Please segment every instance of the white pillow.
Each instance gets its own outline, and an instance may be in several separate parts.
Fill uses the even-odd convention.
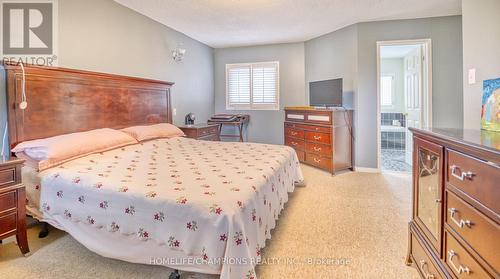
[[[120,130],[126,133],[133,137],[138,141],[142,141],[147,140],[159,138],[169,138],[181,136],[185,136],[184,132],[173,124],[165,123],[158,124],[139,126],[133,126]]]
[[[88,131],[61,135],[48,138],[28,141],[18,144],[12,151],[22,158],[23,156],[38,162],[38,169],[41,171],[68,161],[94,153],[101,152],[131,144],[138,143],[135,139],[127,134],[120,131],[106,128]]]

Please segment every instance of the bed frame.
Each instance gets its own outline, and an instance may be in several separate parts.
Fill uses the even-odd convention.
[[[121,128],[129,126],[151,123],[165,122],[172,123],[172,117],[170,91],[173,83],[161,81],[71,69],[63,68],[25,65],[25,89],[28,105],[24,111],[20,109],[22,81],[22,71],[20,65],[5,64],[8,112],[9,140],[11,148],[23,141],[49,137],[69,133],[108,127],[113,128]]]
[[[9,141],[11,148],[24,141],[101,128],[121,128],[137,125],[163,122],[172,123],[172,117],[170,89],[174,83],[161,81],[71,69],[54,67],[45,67],[29,65],[24,65],[25,75],[25,91],[28,104],[24,111],[19,108],[22,96],[22,70],[19,64],[4,64],[6,75],[6,83]],[[45,237],[48,233],[48,226],[44,222],[38,237]]]

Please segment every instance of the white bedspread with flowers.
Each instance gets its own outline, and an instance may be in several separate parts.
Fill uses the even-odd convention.
[[[221,278],[255,278],[255,265],[260,259],[260,254],[280,213],[288,199],[288,193],[294,191],[294,183],[303,180],[297,156],[293,149],[283,146],[259,144],[200,141],[184,138],[154,140],[80,158],[41,173],[40,209],[45,220],[49,220],[54,216],[85,224],[94,228],[147,241],[152,241],[165,247],[167,257],[172,250],[183,255],[200,259],[200,265],[219,262]]]

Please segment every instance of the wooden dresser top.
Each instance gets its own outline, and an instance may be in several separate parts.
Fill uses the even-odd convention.
[[[409,128],[411,132],[418,135],[418,134],[430,136],[442,140],[446,145],[450,145],[460,149],[475,150],[484,154],[487,154],[488,159],[493,163],[500,164],[500,133],[491,131],[470,129],[440,128],[425,128],[419,129],[413,128]]]

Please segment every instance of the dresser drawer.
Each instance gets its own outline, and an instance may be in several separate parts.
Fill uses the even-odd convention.
[[[314,142],[326,144],[331,144],[331,134],[325,133],[312,132],[306,131],[305,133],[305,137],[306,141],[310,142]]]
[[[488,273],[466,250],[454,237],[449,231],[445,231],[445,262],[449,269],[454,273],[457,278],[472,278],[470,279],[476,278],[480,279],[489,278],[494,278],[488,274]]]
[[[305,149],[305,142],[302,140],[297,139],[289,137],[286,137],[285,140],[285,145],[292,147],[297,150],[301,150],[304,151]]]
[[[425,251],[422,244],[418,240],[412,232],[411,237],[411,252],[413,256],[414,263],[422,276],[422,278],[436,278],[434,279],[442,278],[436,267],[435,263],[428,255]]]
[[[315,112],[308,111],[306,117],[306,122],[309,122],[321,124],[333,124],[332,113],[331,111],[313,111]]]
[[[327,127],[319,126],[309,125],[306,129],[306,130],[318,132],[327,133],[331,133],[332,131],[333,130],[329,127]]]
[[[219,138],[217,134],[212,134],[210,135],[198,138],[199,140],[214,141],[219,141]]]
[[[15,191],[12,191],[0,194],[0,213],[11,210],[15,210],[17,205],[17,191],[13,190]]]
[[[291,137],[299,139],[304,139],[305,132],[302,130],[295,129],[286,127],[285,130],[285,136],[287,137]]]
[[[305,121],[306,119],[306,115],[305,111],[286,111],[285,116],[285,120],[288,121]]]
[[[11,166],[6,168],[0,169],[0,188],[10,186],[16,184],[16,170],[15,166]]]
[[[319,155],[311,153],[307,153],[306,151],[305,159],[306,163],[316,166],[323,169],[331,171],[332,169],[332,159]]]
[[[326,133],[331,133],[332,131],[331,127],[325,126],[314,125],[308,124],[302,124],[287,122],[285,122],[285,128],[289,128],[300,129],[304,130],[311,131]]]
[[[446,191],[447,204],[445,222],[451,227],[487,262],[492,266],[492,268],[498,271],[500,270],[500,226],[485,216],[451,192]]]
[[[198,129],[198,137],[202,137],[210,135],[213,135],[218,133],[218,128],[217,126],[213,126],[213,127],[204,128],[202,129]]]
[[[308,153],[314,153],[328,157],[332,157],[332,150],[331,145],[327,145],[314,143],[306,142],[305,149]]]
[[[14,212],[7,215],[1,216],[0,219],[0,238],[15,231],[16,231],[17,225],[17,214],[18,213]]]
[[[497,214],[500,214],[500,193],[498,185],[500,178],[500,168],[496,167],[474,158],[458,152],[448,149],[447,153],[448,163],[446,171],[446,181],[466,194],[479,202]]]

